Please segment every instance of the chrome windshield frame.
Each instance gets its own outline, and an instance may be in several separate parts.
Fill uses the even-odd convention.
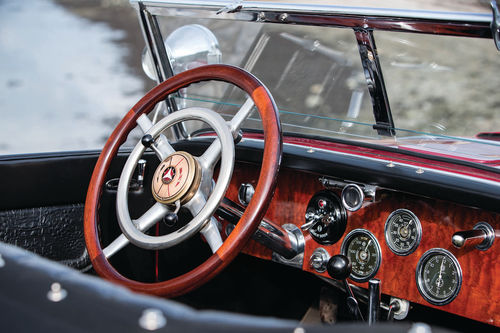
[[[376,30],[484,38],[493,39],[492,29],[493,15],[485,13],[440,12],[429,11],[338,6],[258,1],[170,0],[131,0],[131,4],[136,8],[146,43],[153,55],[153,62],[157,71],[158,83],[166,79],[172,74],[169,61],[162,62],[163,56],[169,56],[155,45],[164,40],[159,29],[155,29],[156,16],[180,16],[196,18],[208,18],[262,23],[308,25],[353,29],[358,44],[360,57],[372,103],[375,123],[373,127],[379,135],[395,136],[395,128],[373,34]],[[177,128],[174,134],[177,140],[186,136],[183,128]],[[168,112],[175,112],[175,105],[169,103]]]

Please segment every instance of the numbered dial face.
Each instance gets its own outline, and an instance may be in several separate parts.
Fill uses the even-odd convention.
[[[341,238],[345,231],[347,220],[347,214],[338,197],[333,193],[329,191],[320,191],[312,197],[307,207],[305,217],[305,224],[314,240],[321,244],[332,244],[336,242]]]
[[[385,235],[386,243],[394,254],[405,256],[415,251],[419,244],[421,239],[422,233],[421,225],[419,219],[411,211],[404,209],[399,209],[391,213],[386,222],[385,227]]]
[[[425,299],[432,304],[439,305],[444,305],[450,303],[459,293],[462,281],[462,272],[459,264],[457,260],[449,251],[442,249],[432,249],[424,253],[417,266],[416,278],[418,290]]]
[[[367,281],[375,275],[380,267],[381,259],[381,252],[379,244],[376,238],[369,231],[362,229],[357,229],[350,232],[345,238],[342,244],[341,251],[349,260],[352,266],[352,271],[350,277],[353,280],[359,282],[363,282]]]

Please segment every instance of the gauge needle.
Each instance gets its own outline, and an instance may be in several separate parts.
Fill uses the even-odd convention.
[[[367,252],[367,250],[372,241],[371,239],[370,239],[366,246],[364,250],[364,252]]]
[[[438,285],[442,278],[442,274],[444,266],[444,262],[445,258],[443,257],[439,273],[438,279],[436,281]],[[439,290],[439,285],[438,288]]]

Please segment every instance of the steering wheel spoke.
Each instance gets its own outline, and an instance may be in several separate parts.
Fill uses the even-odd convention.
[[[171,211],[168,206],[160,203],[156,202],[152,207],[145,212],[142,216],[137,219],[131,220],[138,230],[143,231],[147,230],[158,222],[164,217]]]
[[[145,212],[142,216],[137,219],[132,221],[138,230],[143,231],[147,230],[161,220],[170,210],[167,206],[160,203],[155,203],[152,207]],[[117,238],[104,249],[103,252],[106,258],[109,258],[131,242],[126,238],[124,234],[120,234]]]
[[[233,134],[233,138],[236,139],[237,137],[242,124],[253,112],[255,104],[254,103],[252,99],[253,98],[247,97],[247,99],[234,116],[228,123],[228,125],[232,134]]]
[[[245,102],[240,108],[233,118],[227,122],[228,127],[231,132],[234,139],[238,137],[241,126],[244,120],[245,120],[252,114],[255,105],[252,99],[248,97]],[[221,149],[221,145],[219,139],[220,138],[216,138],[203,154],[199,158],[200,163],[204,169],[208,169],[213,170],[220,157]]]
[[[164,134],[160,134],[154,141],[151,146],[160,161],[162,161],[170,155],[175,152],[175,149],[171,146]],[[137,123],[145,135],[150,130],[153,126],[153,124],[149,118],[144,114],[137,119]]]
[[[219,138],[216,138],[205,151],[198,159],[201,166],[204,170],[209,170],[213,172],[213,170],[220,157],[221,153],[221,144],[219,140]]]
[[[223,242],[218,227],[218,221],[214,218],[216,217],[211,217],[210,221],[202,228],[200,232],[204,237],[211,249],[214,254],[218,249],[219,249]]]

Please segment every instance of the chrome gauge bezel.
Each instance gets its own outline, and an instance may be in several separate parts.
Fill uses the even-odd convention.
[[[440,248],[434,248],[425,252],[420,259],[417,265],[416,272],[416,281],[417,287],[422,297],[431,304],[440,306],[448,304],[454,300],[458,295],[460,291],[462,283],[462,272],[461,267],[458,261],[454,255],[447,250]],[[447,297],[443,299],[439,299],[429,294],[424,286],[423,276],[422,275],[425,264],[435,255],[443,255],[447,257],[454,265],[457,272],[457,285],[455,289],[452,294]]]
[[[386,243],[390,250],[395,254],[401,256],[406,256],[414,252],[418,247],[421,241],[422,235],[422,229],[421,224],[417,216],[411,211],[407,209],[397,209],[390,214],[386,220],[384,232]],[[393,242],[391,238],[390,231],[390,222],[393,217],[397,214],[401,214],[401,213],[410,215],[415,222],[416,230],[416,238],[415,242],[412,247],[407,250],[402,250],[396,247]]]
[[[354,212],[360,209],[363,205],[365,196],[363,191],[359,185],[355,184],[349,184],[344,187],[342,191],[341,196],[342,203],[345,209],[349,211]],[[349,205],[346,198],[347,192],[350,188],[354,189],[358,197],[358,202],[356,205],[352,206]]]
[[[375,267],[371,273],[367,276],[362,276],[358,275],[351,271],[350,277],[353,281],[360,282],[365,282],[367,281],[376,275],[380,267],[382,259],[382,254],[380,245],[378,241],[374,235],[369,231],[365,229],[354,229],[346,235],[342,243],[341,248],[341,253],[349,258],[347,254],[347,248],[349,244],[354,237],[360,234],[364,235],[368,237],[372,240],[375,245],[377,252]]]

